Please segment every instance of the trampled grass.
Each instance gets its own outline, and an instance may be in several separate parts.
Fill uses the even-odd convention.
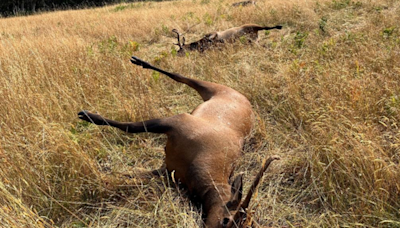
[[[334,0],[308,1],[259,1],[256,6],[232,8],[233,0],[183,1],[130,3],[94,9],[55,12],[31,16],[0,19],[0,76],[0,225],[4,227],[201,227],[201,216],[182,191],[173,188],[166,178],[142,177],[142,171],[159,168],[163,162],[165,137],[151,134],[129,135],[113,129],[91,125],[78,120],[76,112],[87,109],[121,121],[135,121],[172,115],[193,110],[202,100],[194,91],[163,76],[130,64],[129,57],[135,55],[169,71],[227,85],[243,93],[253,104],[257,122],[245,146],[243,156],[238,162],[237,172],[246,172],[245,192],[264,159],[273,154],[283,158],[270,167],[252,204],[257,224],[267,227],[400,227],[400,129],[400,40],[399,36],[400,2],[391,0],[363,1]],[[206,33],[241,25],[247,23],[255,23],[263,25],[284,25],[283,29],[260,34],[259,44],[251,45],[237,43],[202,53],[193,52],[183,58],[175,55],[173,27],[185,33],[187,42],[196,40]],[[123,174],[129,174],[134,178],[126,178]]]

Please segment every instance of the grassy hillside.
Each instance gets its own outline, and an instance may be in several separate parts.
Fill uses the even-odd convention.
[[[157,169],[163,162],[165,137],[152,134],[129,135],[114,129],[99,127],[79,121],[76,113],[82,109],[96,111],[107,117],[123,121],[136,121],[189,112],[202,101],[194,91],[163,76],[130,64],[129,57],[135,55],[169,71],[230,86],[247,96],[253,105],[257,120],[254,129],[245,146],[243,156],[238,162],[237,172],[245,172],[245,192],[249,186],[263,159],[271,155],[279,155],[282,159],[271,166],[252,205],[257,223],[264,227],[400,227],[400,29],[400,2],[393,0],[359,1],[340,0],[302,1],[259,1],[257,6],[235,8],[229,7],[234,0],[185,0],[158,3],[148,2],[117,5],[98,9],[58,12],[26,17],[0,19],[0,221],[1,227],[201,227],[201,216],[182,191],[172,188],[167,179],[142,176],[143,170]],[[176,28],[185,34],[187,41],[194,41],[206,33],[240,25],[253,22],[262,25],[283,25],[284,29],[260,33],[259,46],[237,43],[203,53],[193,52],[183,57],[176,56],[175,37],[170,29]],[[123,178],[128,172],[133,178]]]

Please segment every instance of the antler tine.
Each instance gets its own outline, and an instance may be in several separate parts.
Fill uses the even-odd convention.
[[[252,197],[264,173],[271,163],[272,161],[276,160],[280,160],[280,157],[276,156],[273,156],[264,161],[263,165],[261,169],[258,173],[246,197],[242,203],[240,205],[234,217],[233,221],[235,221],[242,220],[246,215],[246,210],[248,207]],[[239,225],[241,222],[242,221],[239,221]]]
[[[174,43],[174,45],[180,46],[178,47],[182,48],[182,45],[180,41],[180,34],[177,29],[172,29],[172,33],[173,32],[177,34],[177,38],[178,42],[177,44]]]
[[[241,208],[246,209],[249,205],[251,199],[264,173],[271,163],[272,161],[281,159],[277,156],[272,156],[265,161],[261,169],[257,175],[247,195],[245,199],[241,204]]]

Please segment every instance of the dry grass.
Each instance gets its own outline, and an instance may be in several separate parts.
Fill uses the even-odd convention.
[[[254,106],[257,122],[237,169],[246,173],[245,187],[248,187],[262,160],[272,154],[281,156],[282,160],[273,164],[264,180],[253,204],[258,224],[268,227],[400,227],[400,129],[400,40],[399,36],[400,2],[392,0],[362,1],[337,0],[305,1],[264,1],[255,7],[235,8],[228,7],[234,0],[187,1],[133,3],[88,10],[58,12],[26,17],[0,19],[0,95],[1,99],[0,114],[0,225],[6,227],[201,227],[201,218],[197,210],[182,193],[171,187],[167,180],[156,178],[140,178],[140,171],[158,168],[163,162],[164,137],[150,134],[128,135],[112,129],[85,124],[77,119],[76,113],[82,109],[97,111],[108,117],[120,120],[141,120],[191,111],[201,100],[195,92],[162,76],[131,65],[128,59],[133,54],[170,71],[231,86],[246,95]],[[256,23],[266,25],[283,24],[284,30],[261,34],[260,46],[236,44],[218,50],[178,57],[173,50],[174,36],[170,31],[173,27],[186,32],[187,41],[192,41],[213,30],[221,30],[246,23]],[[121,178],[122,173],[133,173],[134,179]]]

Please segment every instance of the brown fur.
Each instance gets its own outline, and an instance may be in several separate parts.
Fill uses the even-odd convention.
[[[211,33],[208,37],[213,40],[221,42],[227,42],[225,41],[231,42],[243,36],[245,36],[252,41],[257,41],[258,37],[258,31],[263,30],[277,29],[281,29],[282,27],[283,26],[265,27],[254,24],[246,24],[238,27],[234,27],[223,31]]]
[[[249,134],[253,124],[253,115],[250,103],[245,96],[233,89],[219,84],[192,79],[157,68],[133,56],[131,62],[137,65],[160,72],[178,82],[186,84],[196,90],[201,96],[204,102],[195,108],[191,114],[181,114],[167,118],[150,120],[138,122],[120,122],[108,119],[96,114],[85,111],[78,113],[80,119],[99,125],[109,125],[131,133],[149,132],[166,134],[168,138],[165,150],[165,157],[166,168],[169,173],[174,172],[174,177],[187,187],[190,193],[200,200],[205,216],[206,227],[227,227],[228,223],[232,221],[240,205],[241,198],[242,180],[241,174],[232,181],[233,165],[240,155],[245,137]]]

